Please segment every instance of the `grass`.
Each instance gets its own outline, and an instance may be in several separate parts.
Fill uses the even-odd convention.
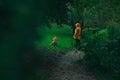
[[[60,50],[65,49],[71,48],[71,42],[73,42],[72,35],[72,31],[70,27],[70,26],[63,24],[63,27],[57,27],[56,23],[53,23],[51,24],[52,28],[50,29],[46,26],[39,26],[37,29],[38,34],[42,36],[42,38],[41,38],[35,42],[35,45],[39,47],[40,46],[41,47],[45,47],[50,49],[54,49],[54,48],[58,49],[62,49]],[[57,38],[57,45],[58,46],[54,47],[51,45],[52,39],[56,34]]]

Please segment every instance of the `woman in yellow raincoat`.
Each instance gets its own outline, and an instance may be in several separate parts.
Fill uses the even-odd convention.
[[[81,27],[80,23],[76,23],[75,26],[76,27],[74,33],[73,37],[76,41],[76,45],[75,45],[78,50],[80,45],[81,32]]]

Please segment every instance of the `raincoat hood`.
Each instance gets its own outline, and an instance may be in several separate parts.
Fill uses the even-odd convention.
[[[75,26],[77,27],[81,27],[80,23],[76,23]]]

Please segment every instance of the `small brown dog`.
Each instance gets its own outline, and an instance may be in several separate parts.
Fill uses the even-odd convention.
[[[51,44],[55,46],[56,46],[57,42],[57,37],[55,35],[52,40],[52,43]]]

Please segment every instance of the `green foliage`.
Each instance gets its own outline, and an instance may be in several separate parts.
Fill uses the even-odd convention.
[[[120,34],[119,30],[120,28],[118,27],[110,27],[112,28],[103,29],[99,31],[98,30],[95,34],[89,33],[89,37],[90,36],[88,40],[87,41],[87,45],[85,49],[86,51],[86,57],[85,55],[86,64],[91,70],[94,69],[92,70],[96,69],[99,70],[103,72],[114,74],[115,73],[116,75],[120,73],[120,69],[119,71],[120,65],[120,49],[119,40],[116,38],[119,37],[118,33]],[[85,30],[85,31],[90,32],[90,31]]]
[[[92,36],[93,35],[98,31],[101,29],[99,28],[86,28],[82,30],[82,38],[87,42]]]

